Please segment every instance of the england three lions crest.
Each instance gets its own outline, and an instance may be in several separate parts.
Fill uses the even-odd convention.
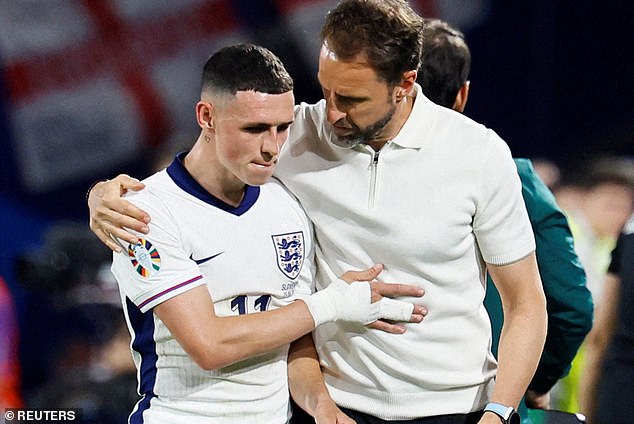
[[[294,279],[298,276],[302,268],[305,254],[304,249],[304,241],[303,232],[296,232],[277,235],[272,235],[272,239],[275,247],[278,267],[289,278]]]

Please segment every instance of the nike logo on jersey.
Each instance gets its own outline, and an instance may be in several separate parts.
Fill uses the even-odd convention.
[[[195,259],[193,258],[193,254],[191,254],[189,258],[194,261],[197,265],[200,265],[224,253],[224,251],[219,253],[205,258],[199,259]]]

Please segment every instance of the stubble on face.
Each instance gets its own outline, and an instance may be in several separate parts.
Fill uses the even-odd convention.
[[[347,135],[338,135],[336,134],[332,141],[341,147],[352,148],[360,144],[369,144],[378,140],[387,126],[391,121],[397,108],[393,105],[384,117],[369,125],[364,128],[361,128],[344,118],[334,124],[334,126],[344,124],[350,126],[352,133]]]

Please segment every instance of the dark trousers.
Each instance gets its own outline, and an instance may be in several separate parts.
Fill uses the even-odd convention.
[[[381,419],[375,417],[361,412],[339,407],[343,412],[359,424],[477,424],[482,415],[482,411],[465,414],[458,414],[444,415],[407,420],[389,421]],[[295,404],[293,402],[293,415],[289,424],[314,424],[315,422],[313,418]]]

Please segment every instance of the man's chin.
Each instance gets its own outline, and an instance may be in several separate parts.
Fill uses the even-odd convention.
[[[348,148],[352,148],[360,144],[364,142],[360,137],[348,134],[346,135],[336,135],[336,131],[331,138],[331,142],[336,145],[340,147]]]
[[[253,186],[259,186],[264,184],[270,180],[272,177],[273,173],[272,171],[270,172],[262,172],[255,174],[250,175],[247,179],[247,184]]]

